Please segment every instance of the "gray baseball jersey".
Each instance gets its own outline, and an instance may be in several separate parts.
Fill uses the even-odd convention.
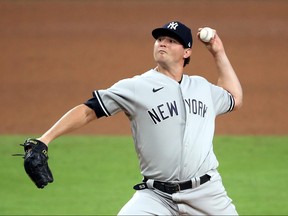
[[[136,150],[140,164],[141,174],[147,178],[162,181],[182,181],[190,179],[196,176],[200,176],[218,167],[218,162],[214,154],[212,140],[213,140],[215,121],[216,116],[233,110],[234,104],[234,100],[231,94],[222,88],[212,84],[202,77],[183,75],[181,82],[179,83],[167,76],[152,69],[144,74],[136,76],[132,78],[122,80],[105,90],[98,90],[93,93],[93,107],[98,118],[105,116],[111,116],[123,110],[131,122],[131,127]]]

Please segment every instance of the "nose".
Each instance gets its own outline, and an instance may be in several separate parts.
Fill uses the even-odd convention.
[[[160,47],[161,46],[165,46],[166,48],[167,42],[167,38],[163,37],[162,36],[161,40],[159,40]]]

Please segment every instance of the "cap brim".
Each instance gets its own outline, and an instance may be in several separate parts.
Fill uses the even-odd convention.
[[[157,39],[161,36],[168,36],[177,40],[178,41],[184,46],[184,42],[179,35],[172,30],[164,28],[157,28],[152,31],[152,36],[156,39]]]

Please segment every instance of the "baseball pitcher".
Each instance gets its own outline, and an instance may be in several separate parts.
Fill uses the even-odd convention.
[[[237,212],[222,183],[221,177],[217,170],[218,162],[213,150],[213,139],[215,127],[215,117],[239,109],[242,104],[242,88],[234,70],[230,63],[221,40],[215,30],[212,38],[205,42],[200,40],[200,27],[196,36],[211,54],[215,62],[218,73],[218,82],[214,85],[201,76],[190,76],[184,73],[184,68],[190,61],[193,41],[190,28],[178,21],[173,21],[153,30],[152,34],[155,39],[153,54],[156,66],[141,75],[119,81],[109,88],[94,90],[92,98],[70,110],[46,132],[37,139],[27,139],[24,145],[25,151],[24,163],[26,172],[38,187],[42,188],[54,180],[48,165],[48,145],[51,141],[64,134],[81,127],[98,118],[111,116],[123,111],[131,123],[132,134],[143,180],[134,185],[135,194],[120,211],[118,215],[237,215]]]

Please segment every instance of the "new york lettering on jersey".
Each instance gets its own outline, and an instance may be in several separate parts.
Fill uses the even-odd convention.
[[[176,116],[178,116],[178,107],[176,102],[175,100],[173,101],[160,104],[153,108],[147,111],[147,112],[154,124],[157,124],[169,118]],[[188,114],[197,115],[204,118],[207,112],[208,108],[206,104],[201,101],[194,99],[187,98],[189,99],[184,99],[185,109],[187,113]]]

